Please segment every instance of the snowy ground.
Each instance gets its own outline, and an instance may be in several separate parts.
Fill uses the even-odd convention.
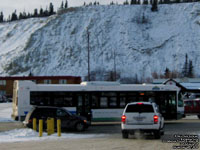
[[[0,122],[12,122],[15,121],[11,118],[12,108],[12,103],[0,103]]]
[[[17,129],[4,132],[0,132],[0,143],[11,142],[16,142],[33,141],[50,140],[69,139],[85,138],[102,137],[108,136],[109,135],[101,134],[87,134],[81,133],[77,134],[69,133],[62,133],[61,137],[58,137],[57,134],[54,134],[48,137],[46,133],[43,133],[43,137],[39,137],[39,134],[31,129],[25,128],[21,128],[23,129]],[[16,122],[11,119],[12,108],[12,103],[0,103],[0,123],[5,122]]]
[[[16,142],[33,141],[50,140],[70,139],[86,138],[101,137],[105,137],[105,134],[80,134],[64,133],[60,136],[62,137],[58,137],[56,133],[50,136],[47,136],[47,133],[43,133],[43,136],[41,137],[37,136],[39,135],[38,132],[33,131],[32,129],[25,128],[23,129],[17,129],[5,132],[0,132],[0,143],[11,142]]]

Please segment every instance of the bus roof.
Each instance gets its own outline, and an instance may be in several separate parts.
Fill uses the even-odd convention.
[[[179,91],[179,89],[178,87],[173,85],[153,84],[102,84],[104,83],[98,84],[58,84],[35,84],[34,82],[28,81],[18,81],[20,87],[26,87],[31,91]]]

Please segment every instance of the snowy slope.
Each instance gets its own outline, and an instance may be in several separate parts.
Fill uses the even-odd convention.
[[[10,23],[0,24],[0,75],[27,75],[31,70],[34,75],[75,75],[83,77],[87,75],[87,28],[89,29],[90,35],[90,39],[91,71],[96,71],[100,70],[109,71],[113,71],[114,65],[114,54],[115,52],[116,68],[122,77],[133,77],[137,74],[140,77],[151,77],[151,73],[155,71],[162,74],[167,67],[171,70],[181,71],[185,60],[185,54],[187,53],[189,58],[193,61],[195,73],[198,76],[200,72],[200,61],[199,56],[200,44],[200,7],[199,3],[189,3],[185,4],[158,5],[159,12],[151,12],[151,6],[138,5],[134,6],[115,5],[113,6],[99,6],[81,7],[60,15],[53,16],[47,20],[43,19],[31,19]]]

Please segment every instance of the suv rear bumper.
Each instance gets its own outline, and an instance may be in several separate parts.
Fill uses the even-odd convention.
[[[158,129],[125,129],[120,131],[122,131],[122,133],[129,133],[133,134],[138,131],[140,132],[149,133],[161,131]]]

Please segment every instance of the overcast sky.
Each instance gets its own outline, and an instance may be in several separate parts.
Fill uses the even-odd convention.
[[[57,10],[60,6],[62,1],[66,2],[64,1],[66,0],[0,0],[0,12],[2,11],[4,15],[6,18],[15,10],[17,10],[17,15],[20,12],[24,12],[22,11],[33,13],[33,11],[35,8],[40,9],[42,7],[44,9],[49,6],[49,3],[52,2],[54,6],[54,10]],[[112,1],[114,2],[118,2],[119,4],[125,1],[126,0],[68,0],[68,3],[69,7],[75,6],[79,6],[83,5],[84,2],[89,3],[89,2],[93,2],[97,1],[101,3],[99,4],[108,4]]]

